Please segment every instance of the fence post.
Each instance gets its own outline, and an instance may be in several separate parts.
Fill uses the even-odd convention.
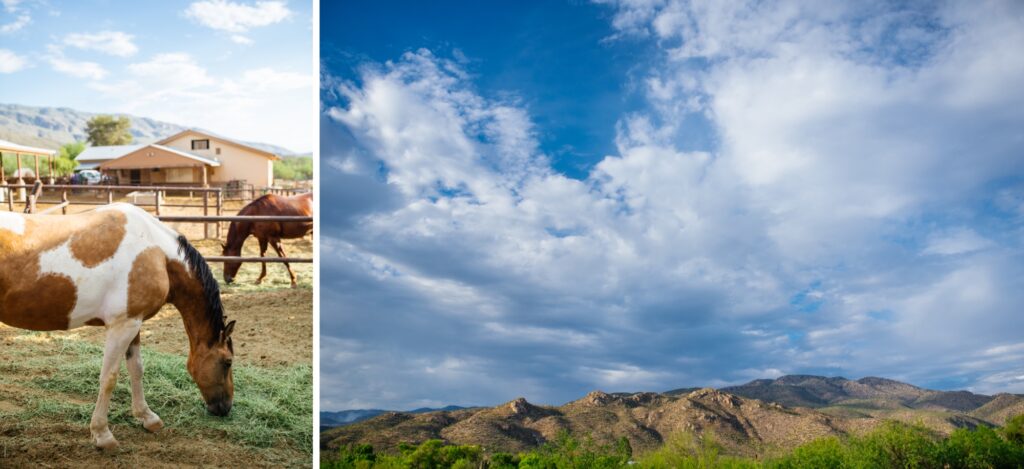
[[[66,190],[62,192],[62,196],[61,200],[62,204],[67,204],[69,201]],[[68,205],[64,205],[62,208],[62,214],[65,215],[67,214],[67,207],[69,204]]]
[[[158,217],[161,213],[161,191],[157,190],[158,191],[154,191],[155,197],[155,212]]]
[[[222,215],[223,201],[223,195],[222,193],[223,189],[221,187],[216,193],[216,215],[218,216]],[[217,239],[221,239],[222,222],[218,221],[216,225],[216,233]]]
[[[14,211],[14,193],[13,189],[9,186],[8,185],[5,189],[7,190],[7,196],[8,210],[12,212]]]
[[[209,204],[208,195],[209,197],[209,191],[203,191],[203,212],[204,216],[208,216]],[[204,221],[204,239],[209,239],[209,223]]]
[[[107,200],[108,205],[113,203],[113,189],[108,189]]]

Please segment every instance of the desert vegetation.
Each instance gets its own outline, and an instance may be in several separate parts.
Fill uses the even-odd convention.
[[[439,440],[429,440],[418,445],[401,444],[398,453],[380,453],[368,444],[351,445],[323,454],[321,467],[327,469],[354,468],[408,468],[427,469],[480,467],[510,469],[515,468],[557,469],[634,467],[655,469],[682,468],[771,468],[775,469],[820,468],[1024,468],[1024,414],[1009,419],[1005,427],[998,429],[982,426],[973,429],[961,428],[944,437],[922,425],[890,421],[865,434],[842,437],[831,436],[817,439],[788,451],[757,458],[725,455],[712,432],[699,437],[687,432],[674,434],[658,449],[635,456],[627,439],[621,438],[616,444],[598,444],[588,437],[580,439],[563,432],[557,438],[535,450],[513,454],[501,452],[487,454],[483,447],[475,445],[449,445]]]

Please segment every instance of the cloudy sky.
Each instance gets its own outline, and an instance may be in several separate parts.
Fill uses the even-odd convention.
[[[312,151],[316,144],[312,35],[312,2],[299,0],[280,1],[218,0],[148,2],[140,9],[137,2],[125,0],[68,1],[42,0],[3,0],[0,15],[0,103],[68,107],[83,111],[126,113],[209,130],[239,139],[275,144],[299,152]]]
[[[496,404],[521,396],[538,403],[561,404],[592,390],[635,391],[725,385],[795,373],[888,377],[939,389],[1024,393],[1024,5],[1019,2],[894,2],[605,0],[597,2],[411,5],[323,4],[321,113],[322,189],[322,409]]]

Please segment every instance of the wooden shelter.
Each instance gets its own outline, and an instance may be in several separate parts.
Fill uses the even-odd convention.
[[[156,144],[150,144],[138,148],[122,156],[99,164],[98,169],[109,176],[114,177],[119,185],[174,185],[179,184],[193,186],[199,184],[207,188],[212,173],[222,164],[218,161],[174,148]]]
[[[15,173],[17,176],[16,184],[26,184],[22,176],[22,156],[32,156],[34,159],[34,175],[38,180],[40,176],[39,167],[39,158],[43,157],[48,160],[49,168],[49,183],[53,185],[53,172],[54,166],[53,159],[56,155],[56,151],[48,149],[28,146],[19,144],[5,140],[0,140],[0,155],[13,153],[16,157],[16,162],[17,168]],[[0,185],[7,185],[6,174],[2,156],[0,156]],[[26,196],[24,188],[20,188],[18,191],[20,201],[24,201]],[[6,195],[6,190],[0,190],[0,203]]]

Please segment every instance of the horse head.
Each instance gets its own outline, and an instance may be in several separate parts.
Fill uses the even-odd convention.
[[[233,358],[233,345],[230,337],[236,321],[230,321],[212,343],[202,343],[195,347],[189,355],[187,366],[188,371],[199,388],[207,407],[209,413],[218,416],[226,416],[230,412],[233,402],[233,378],[231,369]]]
[[[227,284],[231,284],[236,276],[241,266],[241,262],[233,261],[226,261],[223,265],[223,270],[224,280]],[[232,243],[231,234],[233,233],[229,233],[229,239],[227,244],[222,243],[222,256],[226,256],[235,257],[241,255],[242,243]]]

